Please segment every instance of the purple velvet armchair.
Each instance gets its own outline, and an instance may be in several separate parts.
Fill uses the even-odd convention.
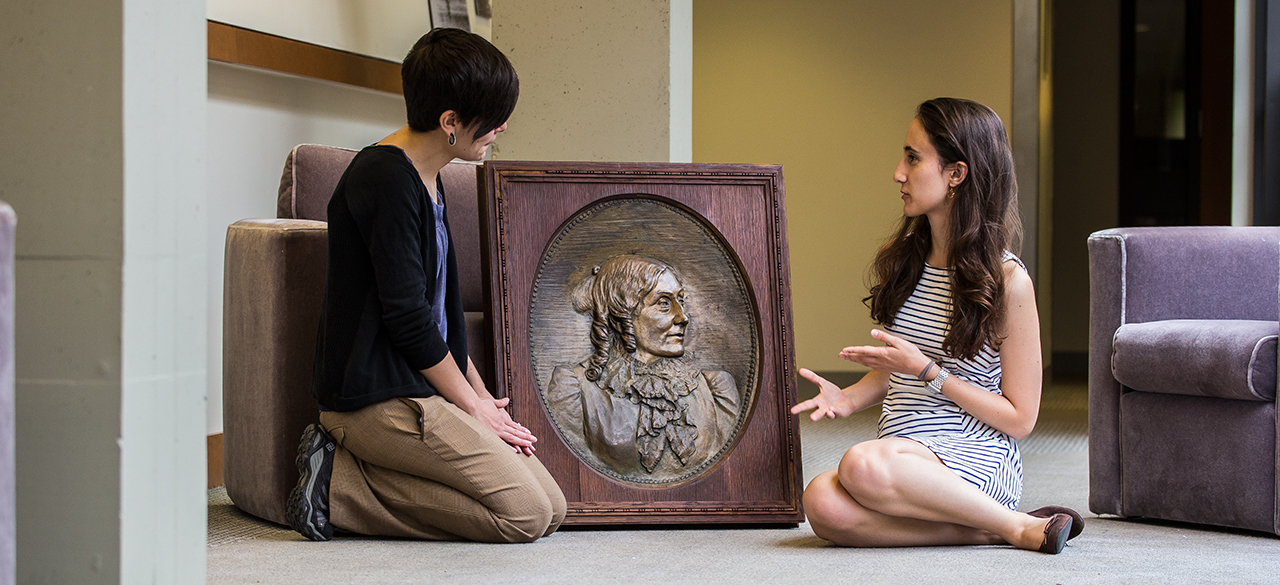
[[[1280,326],[1280,227],[1170,227],[1111,229],[1092,234],[1089,239],[1091,303],[1089,361],[1089,506],[1093,512],[1225,526],[1280,534],[1276,391],[1277,383],[1277,336]]]
[[[293,460],[304,426],[318,421],[318,408],[310,393],[312,370],[327,261],[327,204],[338,182],[356,151],[321,145],[299,145],[288,155],[278,194],[276,219],[245,219],[229,226],[225,247],[223,360],[224,472],[227,493],[238,508],[262,518],[285,524],[285,499],[299,477]],[[487,385],[492,386],[481,272],[476,165],[454,162],[441,169],[452,236],[458,263],[470,354]]]

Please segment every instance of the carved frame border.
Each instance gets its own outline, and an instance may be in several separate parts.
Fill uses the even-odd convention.
[[[565,525],[612,525],[748,523],[794,525],[803,521],[801,457],[797,417],[788,412],[797,397],[784,191],[781,166],[659,163],[591,163],[490,161],[478,170],[486,319],[492,338],[496,396],[511,396],[509,411],[539,435],[539,454],[559,457],[555,462],[542,459],[564,490],[570,505]],[[528,314],[514,315],[513,299],[530,293],[533,275],[523,268],[532,256],[536,265],[562,223],[577,211],[559,212],[565,217],[517,218],[511,208],[526,203],[523,187],[535,184],[592,185],[598,192],[576,210],[607,198],[672,189],[702,189],[699,201],[710,201],[719,186],[755,192],[748,212],[761,220],[761,236],[750,243],[762,269],[746,275],[760,316],[760,335],[771,339],[762,347],[756,403],[743,432],[759,424],[773,432],[765,449],[777,454],[760,469],[736,469],[733,481],[750,493],[750,482],[767,482],[780,497],[765,499],[723,497],[683,497],[699,493],[698,484],[732,468],[721,462],[718,467],[690,485],[669,489],[614,485],[581,493],[581,485],[557,449],[570,453],[579,468],[577,472],[601,475],[576,457],[551,428],[550,418],[540,403],[539,392],[513,392],[525,370],[532,370],[530,357],[519,351],[516,337],[528,326]],[[533,222],[550,235],[547,241],[529,241],[518,222]],[[720,229],[715,218],[699,214],[712,227]],[[654,193],[683,205],[680,197]],[[768,295],[768,311],[760,296]],[[762,275],[767,282],[750,282]],[[730,247],[741,258],[743,251]],[[747,447],[740,442],[733,450]]]

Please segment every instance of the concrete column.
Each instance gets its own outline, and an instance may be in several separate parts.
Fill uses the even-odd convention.
[[[1235,4],[1233,79],[1232,183],[1232,198],[1231,226],[1247,226],[1252,224],[1255,172],[1253,167],[1255,147],[1254,131],[1257,118],[1255,111],[1255,87],[1257,27],[1256,20],[1257,2],[1241,1]]]
[[[203,583],[205,574],[205,313],[207,309],[204,238],[205,46],[204,2],[197,0],[19,0],[0,4],[0,147],[0,198],[10,201],[19,219],[16,258],[17,533],[19,582],[94,583]]]
[[[511,59],[521,78],[521,98],[507,131],[496,143],[493,156],[500,159],[551,160],[689,162],[692,156],[692,0],[638,0],[624,3],[553,0],[537,2],[493,1],[492,35],[494,44]]]
[[[1023,223],[1023,238],[1020,255],[1036,286],[1037,306],[1040,313],[1041,341],[1044,367],[1049,367],[1052,353],[1050,276],[1051,237],[1042,237],[1052,221],[1041,222],[1051,208],[1051,182],[1044,180],[1044,175],[1051,173],[1050,161],[1042,151],[1052,152],[1048,134],[1051,111],[1051,91],[1047,34],[1051,31],[1045,6],[1051,0],[1013,0],[1013,94],[1010,136],[1017,174],[1020,210]]]

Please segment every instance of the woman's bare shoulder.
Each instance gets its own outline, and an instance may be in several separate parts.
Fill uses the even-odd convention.
[[[1005,285],[1005,296],[1008,301],[1017,302],[1023,302],[1035,299],[1034,283],[1022,263],[1011,257],[1003,262]]]

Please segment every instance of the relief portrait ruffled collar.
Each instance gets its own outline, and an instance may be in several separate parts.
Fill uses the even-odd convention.
[[[661,358],[650,364],[644,364],[630,355],[615,355],[606,365],[598,382],[598,386],[617,398],[625,399],[639,406],[640,412],[636,430],[636,443],[641,463],[649,473],[656,468],[664,452],[669,450],[683,466],[695,455],[695,443],[698,436],[697,426],[689,417],[689,396],[697,389],[700,370],[691,365],[692,357],[687,351],[684,356],[677,358]]]

